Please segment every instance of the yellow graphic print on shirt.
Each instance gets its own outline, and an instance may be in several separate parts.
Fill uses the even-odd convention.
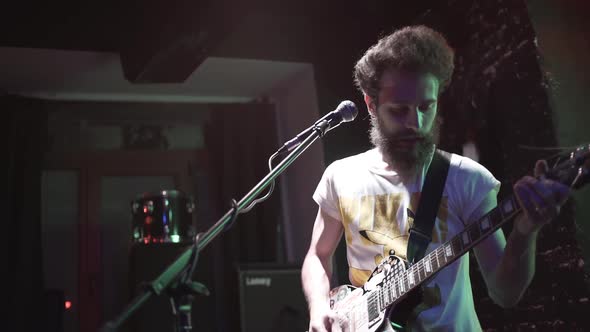
[[[396,193],[381,195],[373,195],[350,198],[340,198],[339,203],[347,246],[352,246],[354,236],[362,246],[382,246],[381,253],[373,256],[374,265],[369,269],[365,266],[354,266],[354,262],[349,263],[350,278],[352,283],[358,286],[364,284],[370,276],[372,271],[389,253],[393,249],[398,256],[405,258],[406,254],[409,228],[413,225],[413,216],[420,198],[420,192],[411,194],[410,203],[406,213],[407,223],[397,223],[397,217],[400,212],[403,197],[401,193]],[[432,243],[442,243],[446,241],[448,229],[447,222],[448,210],[447,197],[442,197],[435,225],[433,229],[432,238]],[[356,235],[354,229],[359,231]],[[402,224],[404,229],[399,229]]]

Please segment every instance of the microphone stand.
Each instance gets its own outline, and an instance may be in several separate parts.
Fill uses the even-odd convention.
[[[142,294],[135,297],[127,306],[122,313],[113,320],[109,321],[102,327],[100,331],[117,331],[126,320],[154,295],[159,295],[163,292],[167,292],[170,297],[176,322],[176,332],[188,332],[192,331],[191,312],[191,306],[195,295],[209,295],[208,289],[202,284],[191,280],[192,275],[200,252],[216,237],[222,232],[231,228],[241,210],[246,207],[286,169],[301,154],[319,137],[323,137],[330,125],[326,119],[314,125],[313,130],[305,139],[238,202],[233,199],[233,207],[205,232],[197,235],[192,246],[183,253],[156,278],[145,287]]]

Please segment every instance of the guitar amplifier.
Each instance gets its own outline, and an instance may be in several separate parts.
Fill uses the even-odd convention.
[[[273,332],[278,331],[291,332],[302,332],[308,330],[309,318],[307,304],[303,292],[301,282],[301,268],[297,266],[256,264],[252,265],[243,265],[238,268],[240,299],[241,332]]]

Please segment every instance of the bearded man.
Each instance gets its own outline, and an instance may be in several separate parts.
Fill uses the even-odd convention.
[[[355,82],[362,93],[371,119],[370,135],[374,148],[363,153],[336,161],[327,167],[313,196],[319,207],[313,230],[311,243],[302,268],[302,282],[310,312],[310,331],[317,332],[347,330],[347,317],[340,317],[331,309],[329,296],[333,254],[344,233],[346,241],[350,283],[355,286],[363,286],[379,263],[392,252],[405,259],[409,236],[427,172],[436,150],[439,121],[437,110],[438,97],[450,83],[454,67],[454,52],[440,33],[423,26],[409,26],[396,31],[382,38],[364,54],[355,67]],[[525,176],[513,186],[522,212],[515,218],[513,230],[507,238],[500,228],[474,247],[474,252],[491,298],[499,305],[506,308],[516,305],[534,276],[536,239],[539,229],[552,219],[569,194],[567,187],[543,177],[547,164],[540,160],[535,167],[535,177]],[[431,252],[496,207],[500,183],[485,167],[468,158],[448,153],[450,163],[431,237],[426,253]],[[416,307],[411,320],[406,322],[406,328],[421,331],[482,331],[475,311],[469,275],[469,255],[463,255],[444,268],[422,285],[424,302]],[[386,319],[379,330],[390,331],[395,328]]]

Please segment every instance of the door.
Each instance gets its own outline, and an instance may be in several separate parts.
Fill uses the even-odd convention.
[[[67,291],[76,309],[66,313],[65,331],[95,331],[108,321],[116,318],[124,309],[130,298],[128,275],[128,257],[132,242],[131,225],[132,218],[131,201],[141,193],[175,189],[193,196],[198,186],[194,174],[203,170],[206,164],[203,152],[199,150],[147,151],[95,151],[91,153],[52,155],[48,158],[44,192],[45,215],[54,221],[61,220],[62,232],[77,235],[67,238],[61,247],[70,246],[78,250],[62,248],[63,258],[56,252],[48,252],[50,260],[65,259],[72,262],[69,269],[56,270],[49,266],[45,267],[46,271],[52,271],[51,279],[68,281]],[[59,241],[58,237],[46,235],[44,241]],[[66,198],[68,204],[62,202]]]

